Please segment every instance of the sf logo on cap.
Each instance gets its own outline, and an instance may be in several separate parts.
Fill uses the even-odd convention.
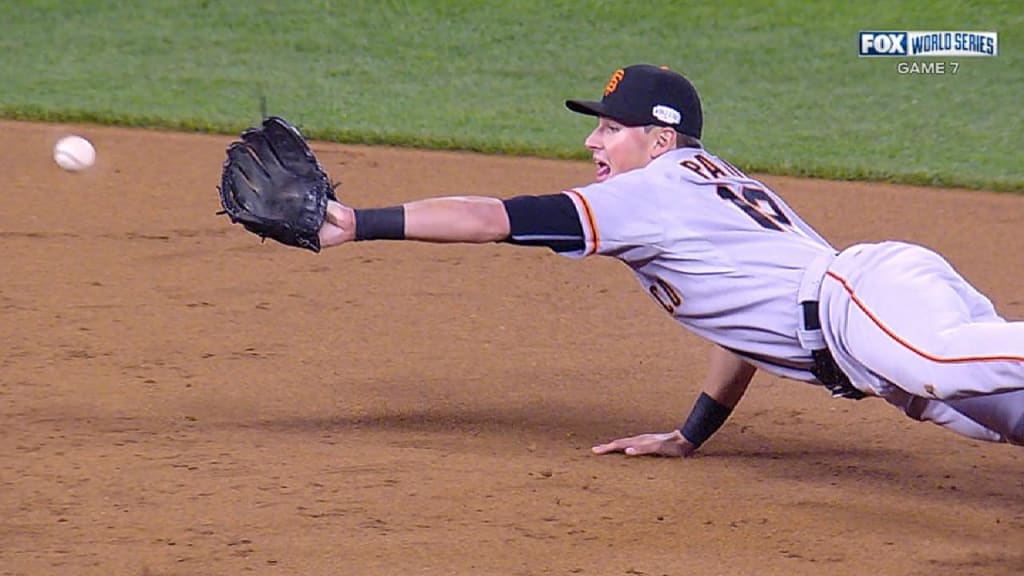
[[[617,69],[613,74],[609,80],[605,88],[604,92],[604,96],[607,96],[616,90],[620,81],[621,81],[624,76],[624,69]]]

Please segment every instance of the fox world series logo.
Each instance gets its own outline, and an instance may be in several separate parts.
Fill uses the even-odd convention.
[[[998,34],[994,32],[968,31],[861,31],[859,35],[859,57],[995,57],[998,52]]]

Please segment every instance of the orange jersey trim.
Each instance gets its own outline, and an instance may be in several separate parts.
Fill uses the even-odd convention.
[[[591,232],[592,250],[585,250],[584,256],[590,255],[597,252],[599,244],[599,235],[595,217],[588,200],[576,190],[566,190],[566,193],[573,195],[578,201],[584,210],[586,222]]]
[[[827,275],[840,283],[851,299],[864,314],[881,330],[892,339],[915,354],[933,362],[948,364],[952,364],[976,362],[990,362],[1011,361],[1024,362],[1024,357],[1008,355],[1002,356],[976,356],[954,357],[942,357],[931,354],[920,349],[905,339],[901,337],[893,330],[882,322],[857,295],[847,280],[832,271],[828,271]]]

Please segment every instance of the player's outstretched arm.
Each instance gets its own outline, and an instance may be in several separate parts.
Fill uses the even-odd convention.
[[[501,198],[470,196],[466,197],[444,197],[424,199],[394,207],[357,210],[334,201],[329,202],[325,223],[319,232],[322,247],[334,246],[355,240],[400,239],[442,243],[479,243],[496,242],[506,239],[510,232],[509,218]]]
[[[756,369],[737,355],[723,348],[715,347],[711,355],[708,374],[701,393],[685,423],[680,429],[669,432],[644,434],[619,439],[593,447],[593,453],[600,454],[622,452],[628,456],[647,455],[678,457],[691,456],[712,435],[720,428],[746,391]]]

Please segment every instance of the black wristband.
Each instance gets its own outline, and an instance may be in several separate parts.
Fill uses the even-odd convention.
[[[354,209],[355,225],[355,241],[372,240],[405,240],[405,210],[403,206],[368,209]]]
[[[696,401],[685,423],[680,430],[684,438],[696,447],[700,446],[722,426],[733,410],[721,404],[707,394],[702,392]]]

